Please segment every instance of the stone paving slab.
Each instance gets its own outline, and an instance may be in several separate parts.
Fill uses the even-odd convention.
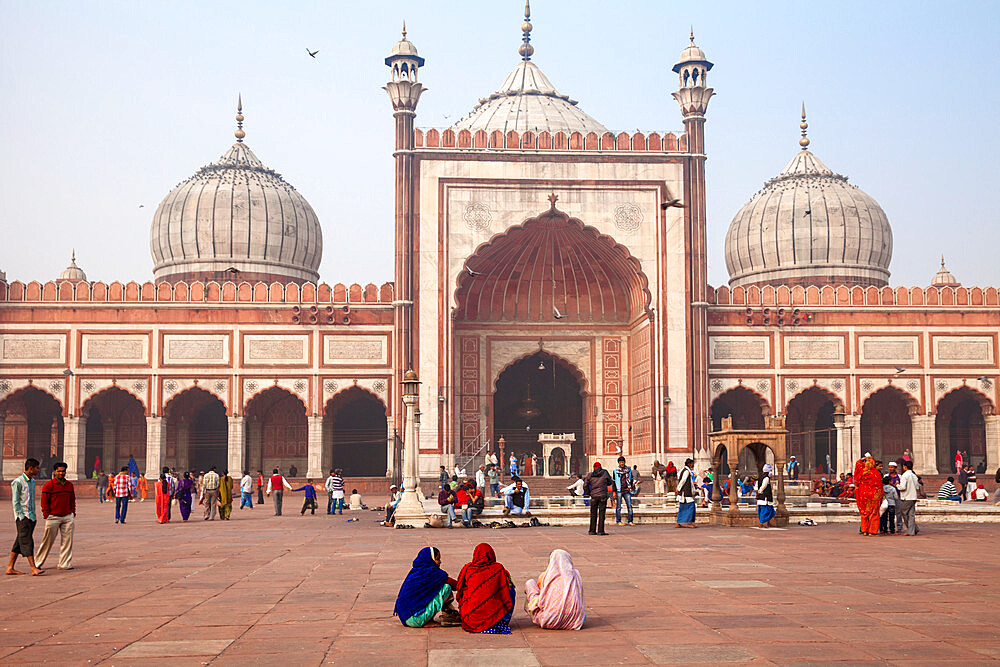
[[[925,525],[919,537],[861,537],[854,525],[794,526],[781,532],[715,527],[686,531],[655,525],[609,528],[610,537],[593,537],[575,526],[500,530],[390,530],[375,526],[376,513],[364,513],[365,522],[348,524],[342,517],[288,515],[276,518],[267,510],[237,511],[232,521],[155,524],[151,502],[132,506],[127,526],[113,524],[113,506],[82,502],[75,537],[74,571],[49,570],[44,577],[0,577],[0,659],[4,664],[211,665],[435,665],[439,664],[580,665],[591,655],[608,664],[938,664],[956,661],[975,666],[1000,660],[1000,530],[988,524]],[[445,569],[454,577],[480,541],[490,541],[522,591],[525,579],[539,575],[552,548],[568,548],[584,579],[588,619],[582,632],[548,632],[531,626],[518,598],[510,636],[471,635],[458,628],[405,629],[391,614],[399,584],[418,548],[432,543],[442,550]],[[13,518],[0,516],[0,532],[13,537]]]

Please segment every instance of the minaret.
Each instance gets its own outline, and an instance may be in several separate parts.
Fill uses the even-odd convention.
[[[708,378],[707,305],[707,250],[705,172],[704,114],[714,91],[707,84],[707,73],[714,65],[706,59],[704,52],[695,44],[692,27],[689,45],[682,51],[679,61],[673,68],[679,78],[679,90],[671,94],[680,106],[687,137],[688,165],[685,192],[675,195],[683,198],[690,238],[690,249],[688,271],[690,278],[690,316],[691,328],[688,335],[690,370],[690,412],[688,419],[695,457],[700,460],[708,450],[708,436],[710,420],[710,410]]]
[[[395,124],[395,258],[394,267],[395,289],[395,332],[393,364],[397,383],[401,381],[404,370],[418,367],[416,356],[415,305],[417,276],[415,266],[417,250],[415,246],[417,204],[414,199],[417,174],[414,155],[414,121],[417,104],[424,89],[418,81],[418,70],[424,63],[416,48],[406,37],[406,27],[404,21],[401,38],[384,62],[391,70],[391,80],[384,86],[393,105]],[[402,433],[402,408],[396,412],[396,429]]]

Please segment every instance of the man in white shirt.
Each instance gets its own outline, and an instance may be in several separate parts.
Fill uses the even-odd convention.
[[[486,479],[485,466],[481,465],[475,474],[477,488],[481,490],[485,491],[486,483]]]
[[[902,463],[904,470],[898,486],[899,499],[897,510],[902,516],[905,535],[915,536],[919,531],[915,521],[915,507],[918,495],[919,482],[917,476],[913,471],[913,461],[904,459]]]
[[[248,471],[244,469],[243,475],[240,481],[241,501],[240,509],[247,507],[253,509],[252,495],[253,485],[253,480]]]
[[[280,473],[278,468],[274,468],[271,476],[268,481],[266,492],[268,496],[274,495],[274,508],[276,516],[281,516],[282,512],[283,496],[284,490],[291,490],[291,486]]]
[[[218,510],[219,501],[220,497],[219,488],[221,480],[216,466],[212,466],[209,472],[204,475],[202,491],[200,501],[204,503],[205,507],[205,520],[215,520],[215,516]]]

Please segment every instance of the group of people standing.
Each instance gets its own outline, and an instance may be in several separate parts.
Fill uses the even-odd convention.
[[[883,462],[875,459],[868,453],[855,463],[853,477],[855,489],[854,494],[861,519],[859,531],[862,535],[897,534],[897,514],[902,528],[900,534],[915,536],[919,531],[915,518],[915,508],[918,497],[919,481],[913,470],[913,459],[903,459],[902,464],[903,471],[901,475],[896,472],[897,462],[890,462],[890,472],[883,471]]]
[[[441,566],[442,559],[440,550],[431,546],[423,547],[417,554],[397,596],[394,612],[404,626],[418,628],[434,623],[446,626],[460,626],[469,633],[511,634],[510,624],[515,606],[516,589],[510,574],[502,564],[498,563],[494,549],[486,542],[475,547],[471,561],[463,566],[457,579],[450,578]],[[525,610],[534,624],[547,629],[581,629],[586,619],[581,576],[573,566],[570,554],[558,548],[550,554],[548,565],[538,578],[525,582]]]

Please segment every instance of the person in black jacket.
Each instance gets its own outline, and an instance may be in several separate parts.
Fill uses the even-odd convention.
[[[584,481],[584,492],[591,497],[590,508],[590,526],[589,535],[608,535],[605,531],[605,518],[608,499],[615,496],[614,483],[608,472],[604,470],[599,462],[594,462],[593,470]]]

